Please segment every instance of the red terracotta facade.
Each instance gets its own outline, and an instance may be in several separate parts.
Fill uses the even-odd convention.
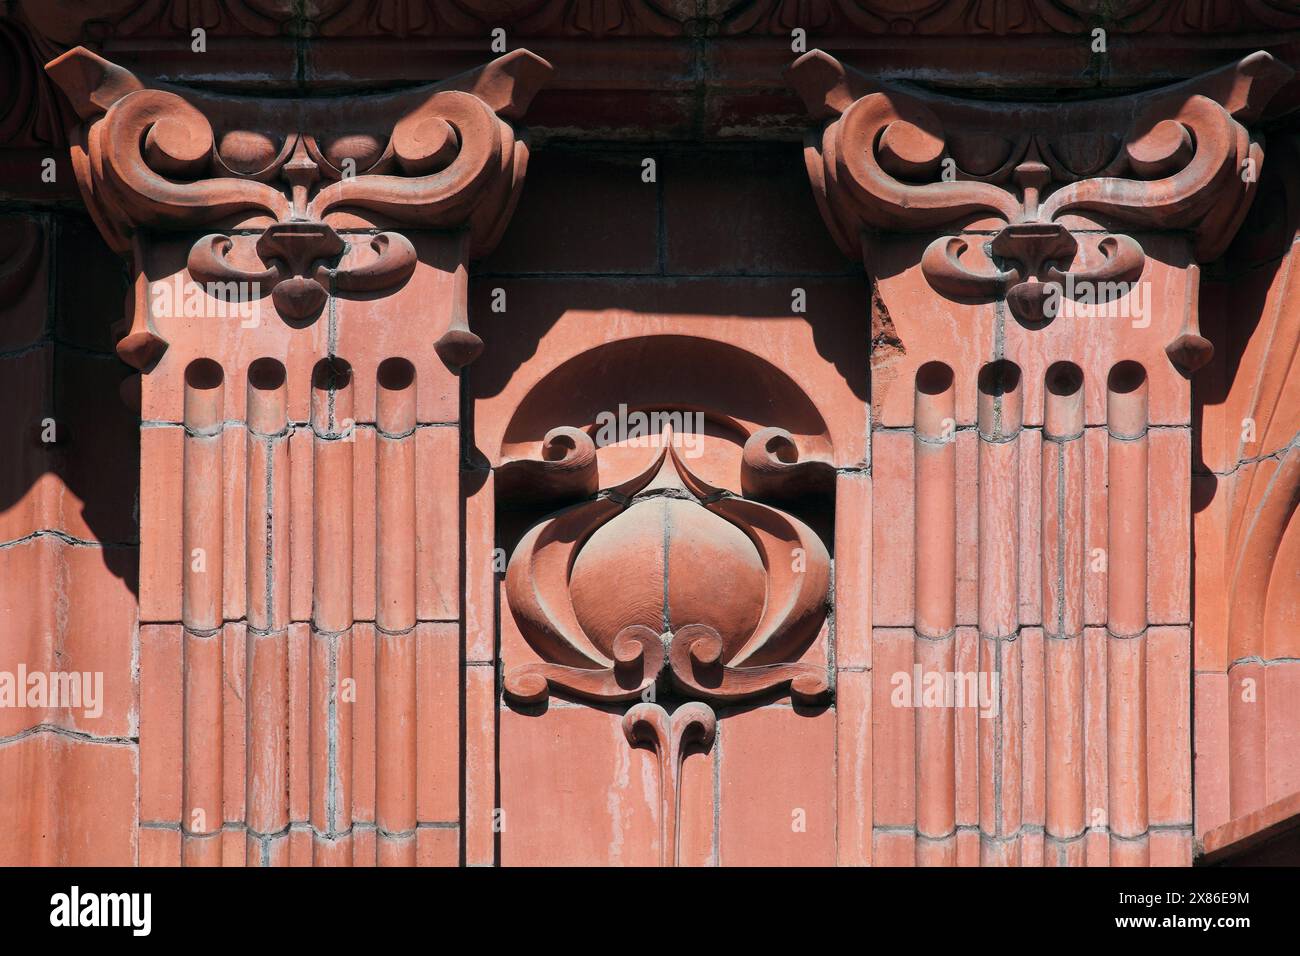
[[[1293,861],[1300,814],[1300,305],[1291,268],[1300,225],[1300,4],[1289,0],[829,0],[822,2],[521,1],[125,3],[11,3],[0,23],[0,361],[6,365],[0,516],[0,865],[380,866],[656,865],[1150,866],[1264,859]]]

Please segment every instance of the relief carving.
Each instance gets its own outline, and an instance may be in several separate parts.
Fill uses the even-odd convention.
[[[506,675],[505,692],[520,703],[538,702],[555,689],[596,701],[634,700],[658,685],[694,700],[737,701],[788,688],[793,697],[811,703],[830,693],[826,667],[798,661],[825,621],[831,558],[817,534],[801,520],[775,507],[703,482],[692,470],[670,428],[662,433],[647,464],[635,477],[536,524],[516,547],[506,574],[506,598],[525,639],[544,660],[512,668]],[[509,462],[499,469],[508,490],[511,473],[524,470],[554,490],[580,495],[598,481],[594,442],[584,430],[569,428],[548,433],[542,460]],[[828,464],[798,461],[792,440],[776,466],[768,451],[774,429],[762,429],[746,439],[740,471],[747,489],[808,486],[808,470],[831,470]],[[553,453],[562,438],[566,454]]]
[[[804,155],[824,219],[846,255],[870,252],[870,237],[876,233],[968,230],[991,233],[991,240],[976,251],[966,236],[945,234],[933,239],[921,259],[922,272],[934,290],[952,299],[1005,299],[1010,312],[1027,325],[1051,320],[1048,298],[1074,289],[1117,290],[1141,276],[1146,256],[1138,240],[1120,231],[1093,238],[1095,230],[1188,230],[1197,262],[1219,258],[1251,205],[1263,159],[1263,146],[1245,128],[1293,72],[1266,53],[1258,52],[1229,67],[1164,90],[1076,104],[993,104],[964,101],[915,88],[879,85],[820,51],[810,51],[792,65],[789,78],[823,128],[809,135]],[[1192,318],[1182,334],[1166,346],[1171,359],[1187,372],[1203,365],[1213,352]],[[1097,265],[1083,269],[1080,242],[1096,243],[1087,258]]]
[[[546,61],[520,49],[474,71],[433,86],[367,98],[354,113],[333,101],[279,101],[268,110],[250,111],[245,100],[154,87],[80,46],[51,62],[46,69],[72,102],[81,123],[73,132],[72,160],[86,204],[112,248],[131,254],[137,229],[187,230],[214,224],[221,230],[198,239],[188,257],[189,272],[199,282],[255,284],[288,322],[311,322],[332,294],[388,292],[404,283],[417,265],[414,247],[394,226],[463,231],[464,259],[480,256],[495,244],[511,214],[526,168],[528,151],[512,126],[551,71]],[[458,273],[462,301],[448,330],[434,346],[453,370],[471,362],[482,348],[463,316],[464,267]],[[254,262],[232,262],[230,232],[238,228],[260,230]],[[338,229],[373,229],[366,260],[353,262]],[[158,343],[142,353],[137,341],[148,334],[142,309],[136,308],[127,360],[156,358]],[[247,126],[250,112],[263,117],[264,128]]]

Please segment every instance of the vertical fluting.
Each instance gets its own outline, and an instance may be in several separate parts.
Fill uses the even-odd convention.
[[[249,839],[247,862],[252,866],[272,858],[267,848],[268,837],[285,831],[289,824],[288,580],[289,436],[284,366],[275,360],[264,359],[253,362],[248,371],[247,406],[245,543],[247,628],[246,633],[247,726],[246,753],[246,822]]]
[[[956,615],[956,449],[955,390],[952,370],[941,363],[927,363],[918,370],[915,399],[915,601],[914,658],[923,682],[935,674],[944,685],[953,668]],[[917,865],[951,865],[955,863],[955,775],[954,714],[948,700],[928,701],[923,692],[916,716],[917,791],[916,858]]]
[[[317,864],[346,865],[351,863],[352,701],[347,684],[351,674],[353,490],[353,460],[352,375],[347,363],[335,358],[320,361],[314,371],[312,392],[314,548],[313,609],[310,660],[310,719],[311,819],[314,831],[313,859]]]
[[[416,390],[414,367],[405,359],[388,359],[378,369],[376,479],[377,516],[376,725],[376,802],[379,865],[415,865],[416,845],[416,538],[415,465]]]
[[[1107,411],[1108,445],[1108,571],[1107,626],[1109,827],[1111,835],[1111,863],[1119,865],[1145,865],[1149,858],[1147,833],[1146,676],[1148,483],[1147,380],[1145,370],[1135,362],[1120,362],[1109,373]]]
[[[185,372],[183,475],[183,556],[182,599],[184,704],[183,813],[183,861],[185,865],[220,865],[223,815],[223,665],[222,642],[223,606],[223,466],[224,374],[219,364],[202,358],[191,363]]]
[[[1044,862],[1049,865],[1083,865],[1086,849],[1083,838],[1087,822],[1085,809],[1083,581],[1084,559],[1084,395],[1082,370],[1071,363],[1061,362],[1048,369],[1045,379],[1041,485],[1042,559],[1042,609],[1045,638],[1046,760],[1046,844]]]
[[[993,715],[981,711],[979,723],[981,783],[981,859],[985,864],[1014,865],[1019,863],[1019,839],[1022,820],[1022,756],[1019,621],[1020,481],[1019,440],[1023,418],[1023,391],[1020,370],[1015,364],[1004,360],[987,364],[979,375],[978,414],[978,619],[981,668],[996,704]]]

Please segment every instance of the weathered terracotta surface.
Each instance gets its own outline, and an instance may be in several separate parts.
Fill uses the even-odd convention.
[[[1299,309],[1291,268],[1300,226],[1295,2],[844,0],[832,2],[374,2],[20,3],[0,22],[0,364],[5,367],[0,479],[0,675],[100,675],[93,707],[60,691],[0,705],[0,865],[1181,865],[1240,857],[1300,822],[1300,533],[1296,533]]]

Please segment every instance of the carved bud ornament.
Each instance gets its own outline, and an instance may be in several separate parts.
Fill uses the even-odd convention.
[[[646,465],[635,477],[537,523],[519,542],[506,573],[506,596],[524,637],[543,660],[514,667],[506,674],[505,692],[520,703],[538,702],[555,689],[596,701],[626,701],[649,696],[657,683],[693,700],[731,702],[785,689],[807,703],[824,698],[830,691],[826,666],[798,662],[825,620],[831,558],[817,534],[801,520],[770,505],[707,484],[694,473],[669,427],[657,440]],[[598,485],[596,445],[585,430],[561,426],[546,435],[541,459],[507,462],[498,470],[507,489],[523,474],[556,497],[588,494]],[[781,495],[822,487],[834,470],[824,462],[800,461],[789,432],[765,427],[745,440],[741,465],[742,485]]]

